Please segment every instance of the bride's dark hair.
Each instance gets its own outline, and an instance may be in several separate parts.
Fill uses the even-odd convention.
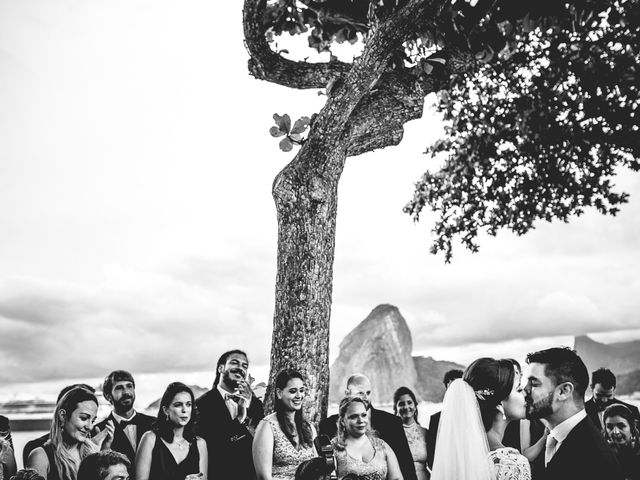
[[[476,395],[480,409],[483,425],[486,431],[490,429],[496,414],[496,408],[500,402],[506,399],[510,394],[512,390],[515,377],[515,372],[514,363],[508,359],[497,359],[485,357],[476,360],[464,370],[463,378],[473,389]]]

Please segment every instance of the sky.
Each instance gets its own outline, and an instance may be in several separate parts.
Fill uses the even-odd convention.
[[[247,72],[241,20],[241,2],[150,0],[0,0],[0,398],[26,391],[55,390],[68,379],[98,378],[119,367],[138,374],[186,376],[214,371],[216,358],[225,350],[239,347],[247,351],[256,377],[267,378],[274,303],[277,227],[271,189],[273,178],[294,156],[278,149],[278,140],[269,136],[273,113],[288,113],[293,119],[319,111],[325,98],[318,90],[296,91],[253,79]],[[422,172],[438,164],[421,152],[443,132],[429,96],[423,118],[407,124],[402,145],[349,159],[340,182],[330,349],[331,359],[337,357],[340,340],[380,303],[397,305],[413,333],[413,354],[466,363],[481,355],[522,357],[530,350],[573,342],[572,335],[587,334],[606,342],[640,338],[640,281],[637,276],[640,248],[640,175],[620,171],[615,183],[632,197],[616,218],[590,212],[567,223],[544,223],[522,238],[505,231],[495,237],[482,237],[480,253],[472,254],[458,246],[451,265],[428,253],[434,217],[425,214],[417,225],[402,210]]]

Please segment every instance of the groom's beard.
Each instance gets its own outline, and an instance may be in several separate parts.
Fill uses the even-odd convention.
[[[548,396],[535,402],[528,396],[526,398],[526,419],[536,419],[545,418],[549,416],[553,413],[552,405],[553,397],[553,391]]]

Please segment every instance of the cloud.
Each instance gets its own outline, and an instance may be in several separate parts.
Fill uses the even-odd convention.
[[[241,278],[229,274],[233,260],[221,261],[191,259],[181,265],[174,265],[164,271],[135,271],[117,266],[108,268],[104,283],[96,288],[87,288],[74,284],[64,284],[25,279],[6,280],[0,286],[0,350],[3,364],[9,366],[0,372],[0,381],[9,382],[102,375],[115,368],[124,368],[139,372],[153,372],[167,370],[198,370],[211,369],[220,354],[230,348],[246,348],[255,363],[267,363],[271,328],[270,302],[273,295],[249,275]]]

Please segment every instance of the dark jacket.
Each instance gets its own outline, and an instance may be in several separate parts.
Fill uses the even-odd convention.
[[[598,408],[593,398],[593,397],[585,402],[585,410],[588,416],[591,420],[596,428],[601,431],[602,427],[598,413]],[[637,407],[633,405],[624,402],[615,398],[613,398],[608,405],[621,404],[625,406],[630,409],[636,421],[640,422],[640,413]]]
[[[373,430],[377,432],[378,436],[388,444],[394,452],[397,458],[404,480],[416,480],[416,474],[413,460],[400,418],[389,413],[371,407],[371,426]],[[334,415],[321,421],[319,428],[319,434],[327,435],[331,438],[335,437],[337,432],[337,427],[338,415]]]
[[[427,433],[427,462],[430,469],[433,467],[433,463],[435,451],[435,447],[437,439],[437,435],[441,414],[441,410],[431,415]]]
[[[618,462],[613,452],[607,444],[601,434],[593,424],[589,418],[585,418],[575,426],[561,444],[549,463],[543,470],[541,477],[545,480],[566,480],[570,479],[591,480],[623,480],[623,476]],[[541,454],[536,461],[540,460],[544,463],[544,454]]]
[[[197,399],[196,404],[200,414],[200,418],[196,428],[198,435],[205,439],[207,443],[209,459],[208,466],[208,480],[227,480],[231,479],[246,480],[252,480],[256,477],[252,456],[253,433],[258,423],[264,416],[263,404],[256,396],[252,397],[244,424],[240,423],[237,419],[232,419],[224,400],[217,388],[214,388]]]
[[[114,418],[112,413],[102,421],[97,424],[95,428],[96,432],[102,431],[106,426],[107,422],[111,420],[115,426],[114,437],[111,444],[111,449],[124,454],[130,461],[133,466],[135,461],[137,446],[139,446],[142,435],[151,429],[156,418],[137,412],[132,421],[136,424],[136,451],[132,446],[123,429]]]

